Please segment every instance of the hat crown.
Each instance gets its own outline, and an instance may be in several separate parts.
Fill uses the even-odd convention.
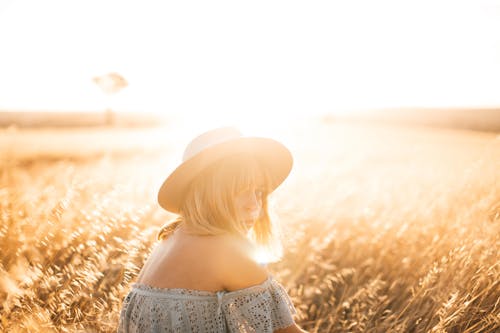
[[[251,155],[269,174],[271,192],[281,184],[291,171],[293,160],[291,153],[282,143],[269,138],[243,136],[239,130],[233,127],[222,127],[204,133],[193,139],[187,146],[184,152],[182,162],[164,181],[158,193],[158,202],[163,209],[180,215],[185,197],[193,181],[201,172],[214,163],[232,155],[244,153]]]
[[[184,152],[182,160],[184,162],[190,159],[199,153],[206,149],[215,145],[236,139],[240,138],[244,135],[236,128],[232,127],[224,127],[208,131],[198,136],[191,141],[187,146]]]

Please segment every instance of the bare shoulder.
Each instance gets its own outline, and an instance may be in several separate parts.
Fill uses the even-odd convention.
[[[233,291],[260,284],[268,278],[268,273],[266,269],[258,264],[252,257],[252,246],[250,242],[235,236],[226,235],[218,237],[217,245],[213,249],[216,254],[215,256],[218,273],[221,282],[225,290]]]

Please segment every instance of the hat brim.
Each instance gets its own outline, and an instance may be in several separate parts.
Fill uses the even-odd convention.
[[[257,159],[262,167],[266,169],[271,179],[270,188],[273,191],[286,179],[290,172],[293,164],[293,159],[291,153],[284,145],[277,141],[269,138],[251,137],[242,137],[209,147],[184,162],[173,171],[162,184],[158,193],[158,202],[161,207],[170,212],[178,214],[180,210],[184,197],[188,189],[190,184],[197,175],[206,168],[215,162],[227,156],[242,153],[247,153]]]

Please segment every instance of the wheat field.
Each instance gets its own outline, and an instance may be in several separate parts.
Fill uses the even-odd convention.
[[[297,309],[297,323],[310,332],[500,332],[500,138],[498,134],[435,128],[355,123],[324,123],[316,121],[288,126],[281,135],[294,154],[295,162],[291,176],[273,196],[274,210],[283,229],[284,257],[280,262],[271,264],[268,269],[287,289]],[[1,171],[0,178],[0,332],[112,332],[116,330],[121,303],[153,246],[158,228],[172,216],[160,209],[155,200],[159,185],[169,170],[179,162],[184,143],[174,130],[167,128],[153,132],[132,130],[27,130],[5,129],[0,132]]]

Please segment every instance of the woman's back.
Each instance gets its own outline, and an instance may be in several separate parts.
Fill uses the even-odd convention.
[[[294,323],[292,316],[295,310],[284,289],[244,252],[248,246],[242,246],[230,237],[224,236],[192,236],[179,231],[169,238],[160,242],[151,254],[132,289],[125,299],[120,318],[119,332],[273,332],[278,329],[288,327]]]
[[[220,237],[214,236],[202,236],[190,235],[178,229],[172,236],[159,242],[152,252],[145,264],[137,280],[138,283],[160,288],[181,288],[197,290],[214,291],[218,291],[223,289],[220,272],[217,272],[216,265],[218,261],[217,254],[222,244]]]
[[[252,259],[253,250],[252,245],[247,240],[228,235],[208,236],[190,235],[182,226],[169,237],[158,243],[147,260],[137,279],[138,283],[160,288],[180,288],[209,291],[216,291],[225,290],[230,291],[245,288],[263,282],[267,277],[267,271]]]

